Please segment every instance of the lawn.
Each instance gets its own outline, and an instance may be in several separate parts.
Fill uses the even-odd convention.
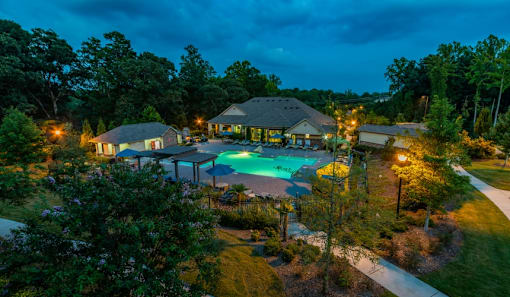
[[[481,193],[473,189],[469,194],[469,199],[463,202],[453,214],[463,233],[464,241],[460,253],[456,259],[439,270],[421,278],[439,290],[450,296],[460,296],[464,297],[475,296],[510,296],[510,222],[496,206]]]
[[[36,215],[46,208],[57,205],[62,205],[61,199],[56,195],[47,191],[44,191],[27,201],[22,205],[14,205],[3,202],[0,202],[0,217],[20,222],[23,222],[25,218],[35,214]]]
[[[502,166],[505,160],[492,159],[494,160],[473,160],[471,166],[464,167],[468,172],[474,176],[482,180],[490,185],[499,189],[510,190],[510,161],[504,169]]]
[[[220,262],[220,276],[215,290],[211,294],[215,296],[223,296],[227,297],[242,296],[285,296],[282,282],[270,265],[266,262],[264,258],[258,255],[248,243],[226,232],[219,230],[218,237],[224,244],[219,256]],[[190,276],[184,276],[183,278],[188,281]]]

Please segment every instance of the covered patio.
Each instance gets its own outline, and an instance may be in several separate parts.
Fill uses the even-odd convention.
[[[215,161],[217,158],[217,154],[203,153],[195,152],[195,153],[183,155],[179,155],[172,157],[175,168],[175,176],[178,181],[179,175],[178,163],[183,162],[192,163],[193,171],[193,182],[200,183],[200,165],[208,163],[212,161],[213,168],[215,165]]]

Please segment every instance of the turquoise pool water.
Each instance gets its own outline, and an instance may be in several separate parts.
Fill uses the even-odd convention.
[[[288,179],[291,178],[292,173],[305,165],[313,165],[317,160],[313,158],[307,158],[288,156],[279,156],[274,158],[260,157],[259,153],[232,151],[227,151],[218,155],[216,162],[218,164],[222,164],[229,165],[238,172],[241,173],[258,175]],[[211,164],[203,164],[207,166],[211,166]]]

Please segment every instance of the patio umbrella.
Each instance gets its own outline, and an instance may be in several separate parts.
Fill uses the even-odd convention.
[[[269,137],[271,138],[279,139],[283,139],[286,137],[280,134],[274,134]]]
[[[233,133],[229,131],[225,131],[221,133],[222,135],[227,136],[232,136],[233,134]]]
[[[234,172],[235,170],[231,168],[231,166],[230,165],[218,164],[207,170],[206,171],[209,175],[213,176],[213,185],[214,189],[216,185],[216,179],[215,181],[216,176],[223,176],[228,175]]]
[[[124,149],[124,150],[116,154],[116,157],[135,157],[140,155],[140,152],[135,150],[129,149]]]

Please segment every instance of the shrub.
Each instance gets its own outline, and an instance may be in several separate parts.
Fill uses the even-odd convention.
[[[297,241],[296,242],[299,247],[303,246],[304,245],[304,241],[301,239],[297,239]]]
[[[394,222],[393,223],[391,227],[392,231],[397,232],[404,232],[408,230],[408,226],[405,220],[398,220]]]
[[[495,154],[495,148],[490,140],[486,140],[482,137],[480,137],[473,139],[469,137],[466,131],[463,131],[462,138],[462,143],[465,148],[467,153],[471,158],[476,159],[487,159],[492,158]]]
[[[418,245],[416,244],[409,244],[409,246],[407,250],[406,250],[404,254],[404,258],[402,260],[402,264],[404,268],[412,270],[416,269],[418,265],[420,262],[420,257],[421,257],[420,253],[420,249]]]
[[[350,269],[350,265],[347,259],[345,258],[338,258],[334,257],[333,264],[330,273],[331,278],[334,282],[337,285],[342,288],[344,288],[349,287],[352,282],[352,275]]]
[[[251,232],[251,240],[256,242],[259,241],[261,235],[260,232],[261,231],[255,230]]]
[[[216,213],[220,218],[219,225],[238,228],[247,230],[248,229],[254,229],[261,230],[267,227],[274,228],[274,229],[278,228],[279,219],[275,217],[274,213],[271,213],[268,209],[248,208],[242,208],[244,209],[230,211],[217,209]]]
[[[299,253],[301,249],[300,246],[299,246],[295,243],[291,243],[287,245],[286,248],[292,250],[295,254]]]
[[[276,238],[269,238],[264,245],[264,253],[269,256],[276,256],[281,251],[282,247],[280,240]]]
[[[295,258],[296,252],[288,248],[286,248],[282,250],[282,252],[281,256],[283,261],[289,263]]]
[[[266,227],[265,226],[264,230],[266,234],[267,237],[272,238],[278,238],[279,236],[278,228]]]
[[[303,264],[307,265],[317,261],[321,253],[320,248],[316,246],[310,245],[306,244],[308,245],[304,245],[301,251],[301,257]]]

